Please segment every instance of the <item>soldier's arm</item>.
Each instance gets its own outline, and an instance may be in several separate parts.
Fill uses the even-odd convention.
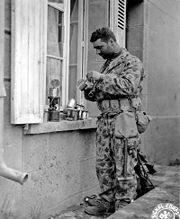
[[[135,94],[140,83],[141,77],[142,79],[143,69],[142,63],[138,58],[134,57],[128,57],[130,58],[126,58],[123,70],[121,65],[118,66],[109,74],[104,75],[100,82],[98,86],[99,90],[100,90],[111,95],[120,96],[127,96]]]

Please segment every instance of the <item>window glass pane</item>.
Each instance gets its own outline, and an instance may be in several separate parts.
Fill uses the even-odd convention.
[[[76,20],[77,22],[78,18],[78,0],[71,0],[70,3],[70,7],[71,21],[74,20]]]
[[[59,12],[58,25],[58,40],[60,55],[61,53],[63,57],[63,13]]]
[[[73,98],[76,99],[77,95],[76,97],[77,93],[76,83],[77,79],[77,68],[76,64],[74,67],[73,65],[69,67],[69,82],[70,80],[69,87],[69,97],[70,97],[69,99]]]
[[[49,90],[52,88],[56,88],[58,89],[58,93],[56,94],[60,97],[60,101],[62,97],[62,60],[60,60],[48,57],[47,60],[47,69],[48,75],[47,73],[46,83],[47,91],[46,96],[48,97],[49,96],[51,91]],[[47,97],[46,99],[46,104],[48,104],[48,99]],[[53,83],[54,81],[55,79],[57,83]]]
[[[63,58],[64,60],[63,53],[63,43],[64,35],[63,37],[64,31],[63,33],[64,19],[64,13],[51,5],[48,5],[48,12],[47,43],[47,65],[46,92],[46,105],[47,103],[49,106],[49,101],[48,97],[52,95],[52,91],[53,91],[53,95],[57,95],[58,99],[60,96],[60,104],[61,106],[62,94],[62,72]],[[62,3],[62,1],[52,1],[57,4]]]
[[[48,27],[47,44],[47,53],[48,55],[52,55],[58,57],[63,57],[63,12],[60,11],[50,6],[48,8]]]
[[[69,98],[76,98],[76,90],[77,72],[77,64],[78,44],[78,0],[71,0],[70,2],[71,6],[70,11],[70,45],[69,64]]]

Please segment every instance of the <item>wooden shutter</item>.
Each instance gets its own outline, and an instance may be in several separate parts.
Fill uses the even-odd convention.
[[[117,38],[117,42],[118,42],[120,46],[125,47],[125,42],[126,24],[126,0],[111,0],[110,3],[110,27],[114,32]]]
[[[14,124],[39,123],[43,121],[43,111],[45,96],[45,87],[46,69],[45,62],[46,55],[47,19],[47,4],[46,0],[12,0],[12,36],[11,34],[12,42],[12,54],[11,59],[12,63],[11,76],[11,122]]]

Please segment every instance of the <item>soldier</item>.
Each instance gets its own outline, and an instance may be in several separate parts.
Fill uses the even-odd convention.
[[[87,100],[92,101],[96,101],[97,106],[101,113],[97,120],[96,143],[96,171],[100,186],[101,192],[99,196],[85,197],[85,212],[88,214],[97,216],[105,214],[110,214],[121,207],[130,203],[136,198],[137,182],[137,177],[134,168],[137,163],[137,152],[140,141],[140,135],[137,128],[136,114],[141,108],[142,103],[141,102],[140,96],[142,89],[142,83],[144,76],[143,66],[141,61],[136,57],[130,54],[126,49],[119,46],[117,42],[114,34],[109,28],[103,27],[93,32],[90,40],[97,54],[106,60],[100,71],[101,72],[93,71],[86,74],[87,79],[84,91],[84,95]]]

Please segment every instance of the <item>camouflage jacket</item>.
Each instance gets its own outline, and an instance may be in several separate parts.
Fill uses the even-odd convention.
[[[85,91],[84,93],[85,97],[87,100],[100,102],[100,101],[108,99],[117,99],[125,97],[132,97],[137,96],[141,93],[142,87],[142,81],[144,77],[144,74],[142,62],[135,56],[131,55],[127,50],[128,49],[123,48],[120,54],[115,58],[111,60],[106,60],[106,61],[103,65],[100,71],[104,75],[103,79],[97,81],[93,84],[92,88]]]

